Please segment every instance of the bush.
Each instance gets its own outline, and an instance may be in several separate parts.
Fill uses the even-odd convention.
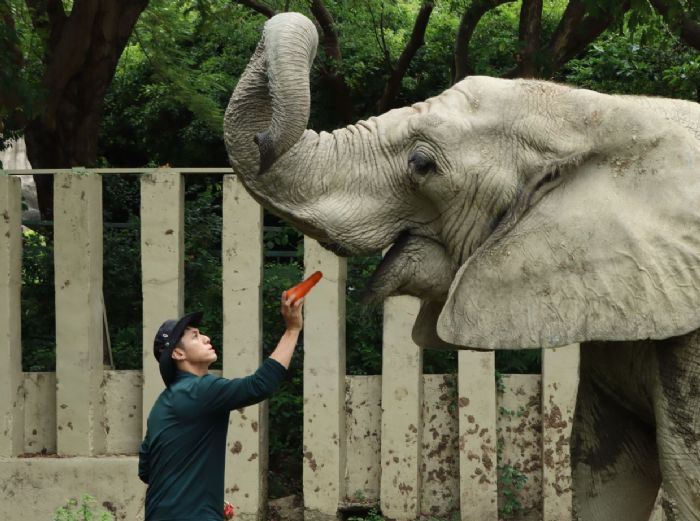
[[[23,234],[23,251],[21,303],[21,331],[23,347],[22,352],[22,365],[24,371],[55,371],[55,312],[54,287],[53,245],[50,239],[36,231],[28,229]]]
[[[64,506],[57,509],[54,514],[54,521],[114,521],[114,516],[110,513],[105,511],[98,513],[93,511],[95,498],[89,495],[83,495],[79,504],[77,499],[70,498]]]

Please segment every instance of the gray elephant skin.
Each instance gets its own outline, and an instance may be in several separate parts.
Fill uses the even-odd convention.
[[[700,520],[700,107],[695,103],[670,99],[607,95],[548,82],[469,77],[433,98],[327,133],[307,130],[310,102],[309,75],[319,39],[314,25],[301,14],[285,13],[268,20],[257,48],[234,91],[225,115],[224,137],[231,164],[254,199],[339,255],[368,255],[391,247],[369,283],[368,294],[375,299],[404,294],[420,297],[422,306],[412,336],[421,347],[444,349],[525,349],[581,343],[581,373],[572,440],[574,510],[582,521],[647,521],[661,483],[665,494],[664,507],[668,520]]]

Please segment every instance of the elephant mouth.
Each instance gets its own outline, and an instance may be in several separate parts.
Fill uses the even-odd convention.
[[[435,238],[417,234],[415,230],[404,230],[396,236],[361,292],[363,303],[378,302],[390,296],[409,295],[425,299],[436,300],[445,299],[456,269],[449,257],[443,244]],[[377,251],[362,251],[327,239],[318,241],[322,247],[341,257],[372,255]]]
[[[391,247],[384,256],[368,282],[363,297],[364,302],[384,300],[388,296],[408,295],[424,299],[436,300],[445,298],[455,272],[454,267],[443,245],[433,238],[415,234],[405,231],[399,235]]]
[[[340,257],[344,257],[344,258],[352,256],[355,254],[352,250],[337,243],[330,241],[319,241],[319,244],[325,249],[331,252]]]

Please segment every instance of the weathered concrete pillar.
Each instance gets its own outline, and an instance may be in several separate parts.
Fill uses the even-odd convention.
[[[263,209],[245,190],[236,176],[225,174],[223,188],[222,269],[223,273],[223,375],[228,378],[237,378],[252,374],[262,362],[262,286],[263,264]],[[225,497],[235,505],[237,517],[244,521],[262,521],[266,518],[268,454],[268,426],[267,401],[231,413],[226,456]]]
[[[21,221],[21,183],[18,177],[0,174],[0,456],[14,456],[23,452],[24,444],[24,402],[21,342],[21,311],[20,307],[21,287],[22,234]]]
[[[306,521],[325,521],[338,519],[338,505],[345,495],[345,457],[346,449],[345,412],[345,306],[346,260],[338,257],[324,249],[316,242],[307,238],[305,242],[305,277],[318,270],[323,272],[323,278],[305,300],[304,351],[304,406],[303,449],[304,453],[303,484]]]
[[[459,420],[460,474],[460,508],[462,521],[498,521],[497,462],[496,401],[495,368],[494,352],[484,351],[463,350],[458,353],[458,398]]]
[[[146,432],[148,415],[153,404],[164,387],[159,371],[158,364],[153,355],[153,343],[156,332],[164,320],[177,318],[183,314],[184,300],[184,183],[181,173],[165,171],[142,175],[141,180],[141,253],[143,308],[143,414],[142,432]]]
[[[423,387],[423,376],[422,351],[412,340],[411,331],[419,310],[419,300],[413,297],[403,296],[387,298],[384,307],[382,377],[381,486],[380,498],[382,514],[392,519],[413,521],[420,513],[420,501],[421,487],[420,476]]]
[[[104,411],[101,386],[103,379],[103,310],[102,178],[97,174],[74,173],[54,174],[54,248],[56,331],[57,453],[73,455],[96,455],[105,451]]]
[[[579,379],[579,343],[555,349],[543,349],[542,354],[542,469],[543,521],[563,521],[572,519],[572,503],[570,441]]]

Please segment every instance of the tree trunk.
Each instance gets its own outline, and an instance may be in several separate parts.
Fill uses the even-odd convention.
[[[69,16],[55,9],[55,1],[49,1],[45,13],[34,9],[32,13],[37,28],[46,23],[50,24],[44,60],[45,66],[42,83],[46,92],[42,112],[28,124],[25,134],[29,159],[34,168],[67,168],[77,166],[91,167],[96,165],[99,125],[105,96],[115,73],[118,61],[138,18],[147,5],[149,0],[76,0]],[[51,219],[53,215],[53,188],[51,176],[35,176],[40,210],[44,219]]]
[[[489,11],[502,4],[511,2],[515,0],[476,0],[471,2],[461,17],[456,38],[452,69],[452,85],[473,72],[473,68],[469,62],[469,47],[471,38],[476,27],[483,16]]]
[[[543,71],[543,76],[548,77],[557,71],[567,62],[578,55],[630,8],[630,0],[623,0],[618,4],[613,4],[606,10],[599,11],[594,14],[588,13],[588,8],[585,0],[570,0],[560,21],[545,51],[547,58],[547,64]]]
[[[342,57],[338,35],[335,26],[334,19],[322,0],[311,0],[310,9],[317,21],[323,36],[321,42],[327,59],[326,63],[321,64],[319,68],[321,75],[321,82],[330,94],[341,124],[349,124],[355,121],[355,110],[350,90],[343,76],[338,71],[342,61]]]
[[[390,109],[400,89],[403,77],[404,77],[411,61],[417,52],[424,44],[424,39],[425,33],[434,5],[433,1],[425,1],[421,7],[417,15],[412,33],[398,61],[386,83],[382,96],[378,102],[376,111],[379,115]]]
[[[650,3],[654,8],[664,19],[674,31],[678,33],[681,39],[688,45],[700,51],[700,22],[694,20],[685,12],[680,4],[673,0],[650,0]]]
[[[520,16],[519,32],[520,50],[517,56],[517,60],[518,65],[517,76],[527,78],[534,78],[539,75],[540,67],[538,57],[540,46],[540,38],[542,11],[543,5],[542,0],[523,0]]]
[[[254,0],[235,0],[240,4],[249,8],[269,18],[278,13],[275,10],[268,6]],[[287,10],[288,6],[285,6],[285,11]]]

